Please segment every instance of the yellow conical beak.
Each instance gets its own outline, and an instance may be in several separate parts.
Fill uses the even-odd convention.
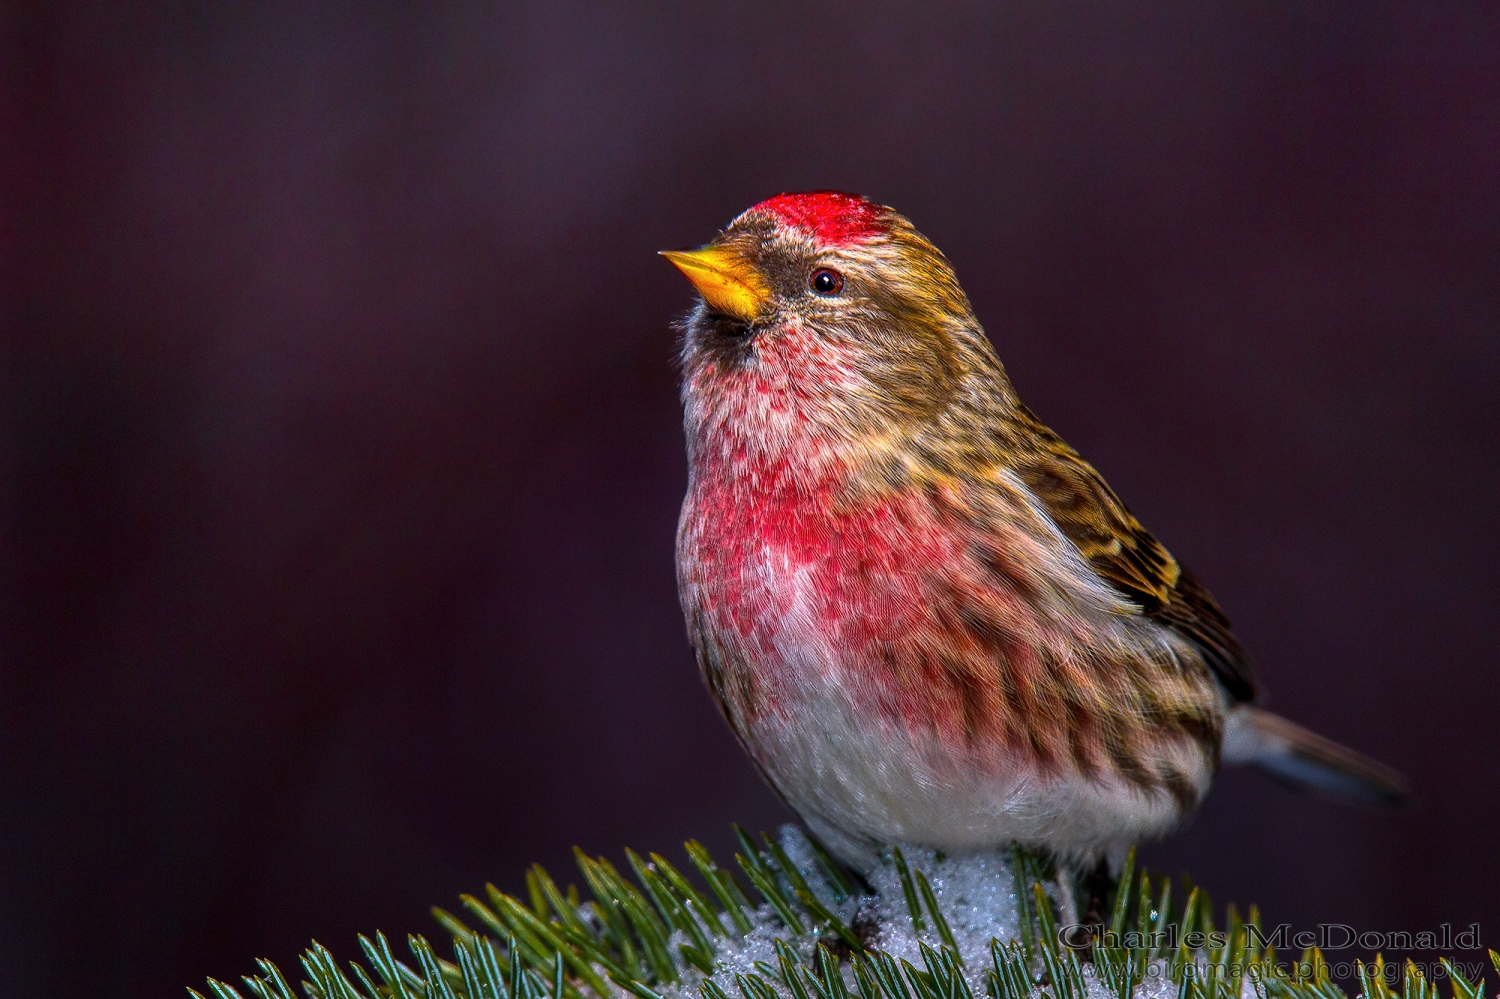
[[[770,297],[770,289],[763,275],[737,252],[725,247],[711,245],[693,251],[661,251],[694,285],[711,308],[745,322],[754,322]]]

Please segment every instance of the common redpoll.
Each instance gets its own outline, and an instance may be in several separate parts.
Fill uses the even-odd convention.
[[[1393,804],[1407,796],[1401,777],[1381,764],[1256,707],[1252,667],[1212,596],[1130,513],[1096,471],[1019,402],[948,261],[898,213],[857,196],[821,192],[781,195],[755,205],[701,250],[665,253],[703,296],[682,329],[683,394],[690,479],[679,528],[677,562],[682,605],[702,673],[737,736],[774,788],[830,849],[859,868],[872,864],[882,844],[911,843],[956,853],[1016,842],[1049,851],[1067,865],[1091,865],[1177,826],[1201,800],[1220,762],[1247,762],[1286,784],[1370,803]]]

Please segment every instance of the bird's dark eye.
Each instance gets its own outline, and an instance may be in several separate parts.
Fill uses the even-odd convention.
[[[813,272],[809,280],[809,286],[815,293],[825,296],[833,296],[841,292],[844,286],[844,278],[839,272],[828,268],[821,268]]]

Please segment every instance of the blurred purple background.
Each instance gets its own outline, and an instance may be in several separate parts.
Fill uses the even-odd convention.
[[[951,257],[1026,401],[1099,467],[1147,525],[1213,588],[1258,661],[1276,709],[1404,769],[1423,799],[1417,812],[1380,816],[1298,798],[1247,774],[1227,774],[1191,829],[1150,852],[1154,861],[1300,928],[1325,920],[1384,930],[1484,922],[1484,944],[1500,944],[1495,784],[1500,340],[1500,6],[1426,3],[1123,5],[698,5],[663,14],[540,1],[462,6],[12,5],[0,16],[0,320],[3,324],[3,672],[0,685],[0,970],[6,994],[155,996],[248,971],[257,954],[289,965],[313,936],[352,958],[355,931],[435,932],[426,910],[491,881],[515,890],[531,860],[572,878],[570,847],[676,849],[690,835],[727,849],[730,820],[768,829],[785,814],[742,757],[696,678],[677,610],[671,548],[684,474],[669,322],[691,304],[690,288],[653,251],[701,242],[749,204],[784,189],[840,187],[899,207]]]

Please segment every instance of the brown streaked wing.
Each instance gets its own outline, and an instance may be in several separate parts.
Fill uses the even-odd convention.
[[[1169,626],[1195,643],[1204,654],[1205,659],[1228,691],[1238,701],[1254,701],[1258,691],[1253,665],[1247,653],[1232,633],[1230,623],[1209,591],[1186,569],[1182,568],[1176,585],[1168,602],[1149,616]]]
[[[1257,692],[1253,668],[1248,655],[1232,634],[1228,619],[1210,594],[1136,519],[1093,467],[1022,406],[1020,414],[1026,424],[1020,445],[1008,449],[1021,479],[1042,503],[1060,531],[1074,543],[1101,577],[1140,606],[1146,615],[1178,632],[1199,647],[1210,667],[1236,701],[1253,700]]]

